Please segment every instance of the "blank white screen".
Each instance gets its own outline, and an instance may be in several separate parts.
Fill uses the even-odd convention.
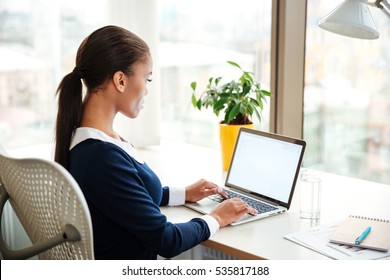
[[[283,202],[287,203],[290,195],[301,154],[302,146],[297,144],[282,141],[265,137],[260,135],[241,132],[232,163],[227,183],[234,185]]]

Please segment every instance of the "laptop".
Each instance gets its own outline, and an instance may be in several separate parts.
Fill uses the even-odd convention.
[[[250,205],[258,210],[258,215],[252,215],[246,214],[230,225],[236,225],[268,217],[286,212],[290,207],[292,200],[306,145],[305,141],[271,133],[245,128],[240,128],[225,183],[225,189],[228,193],[230,197],[240,197]],[[187,207],[204,214],[208,214],[219,203],[224,199],[218,194],[203,199],[195,203],[185,203]]]

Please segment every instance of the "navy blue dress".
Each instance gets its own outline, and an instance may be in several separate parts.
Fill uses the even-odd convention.
[[[89,207],[92,219],[95,259],[156,259],[158,255],[168,258],[173,257],[187,250],[209,238],[210,232],[206,222],[202,219],[197,218],[185,223],[174,224],[167,221],[166,217],[160,212],[159,206],[167,205],[169,200],[169,187],[163,187],[157,175],[150,169],[146,163],[141,164],[115,144],[93,139],[87,139],[78,144],[71,150],[70,159],[70,172],[78,183],[83,192]]]

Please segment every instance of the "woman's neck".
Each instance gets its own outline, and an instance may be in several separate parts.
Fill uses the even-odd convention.
[[[89,127],[97,129],[103,132],[113,138],[118,140],[122,140],[120,136],[114,131],[113,126],[114,119],[117,112],[116,112],[112,102],[108,99],[106,94],[97,93],[93,93],[88,95],[85,100],[84,105],[82,117],[80,124],[81,127]]]

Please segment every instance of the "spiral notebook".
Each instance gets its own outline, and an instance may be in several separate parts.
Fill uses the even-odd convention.
[[[390,247],[390,221],[388,220],[372,218],[368,217],[356,216],[351,215],[344,220],[335,232],[330,238],[330,242],[341,244],[349,245],[358,247],[383,251],[388,251]],[[360,244],[356,246],[355,243],[356,239],[370,226],[371,230],[364,240]]]

